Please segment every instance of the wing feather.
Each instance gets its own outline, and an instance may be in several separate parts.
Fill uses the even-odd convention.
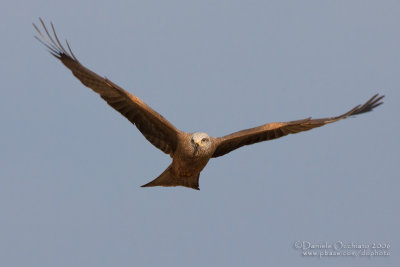
[[[39,19],[46,35],[42,33],[38,27],[34,24],[33,25],[40,37],[35,36],[35,38],[48,48],[50,53],[61,61],[66,67],[72,71],[73,75],[77,78],[86,86],[90,88],[97,93],[112,107],[119,112],[138,128],[148,141],[167,154],[173,155],[178,143],[178,137],[181,132],[167,120],[137,97],[121,88],[106,78],[102,77],[83,66],[75,56],[72,51],[68,42],[66,42],[69,52],[65,49],[59,40],[52,23],[51,26],[53,37],[48,30],[42,19]]]
[[[216,149],[212,157],[219,157],[245,145],[250,145],[256,143],[276,139],[288,135],[310,130],[351,116],[360,114],[371,111],[376,107],[382,104],[381,99],[385,96],[380,96],[376,94],[363,105],[359,105],[344,114],[339,116],[317,119],[306,118],[306,119],[287,122],[278,122],[265,124],[257,127],[240,131],[221,137],[215,139]]]

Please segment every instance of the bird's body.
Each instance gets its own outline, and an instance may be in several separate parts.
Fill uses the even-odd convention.
[[[183,133],[179,140],[183,140],[178,145],[172,157],[172,163],[161,175],[151,182],[142,187],[151,186],[156,186],[161,185],[167,186],[167,184],[172,183],[175,185],[181,185],[195,189],[198,189],[198,181],[200,173],[205,167],[215,151],[214,138],[209,137],[206,133],[197,132],[195,133]]]
[[[142,187],[157,186],[183,186],[195,189],[199,189],[198,181],[200,173],[211,158],[222,156],[234,150],[243,146],[274,139],[291,134],[309,130],[355,115],[367,112],[382,104],[381,100],[384,96],[375,95],[363,105],[357,106],[340,116],[317,119],[308,118],[294,121],[269,123],[256,127],[240,131],[219,138],[211,137],[202,132],[188,133],[179,130],[167,120],[136,96],[126,91],[107,79],[100,76],[83,66],[74,55],[66,42],[69,52],[63,47],[56,34],[52,23],[53,37],[50,33],[41,19],[39,19],[47,35],[42,34],[38,27],[33,25],[42,39],[36,38],[49,49],[51,54],[57,58],[85,85],[100,95],[107,103],[133,123],[149,142],[172,158],[172,163],[161,175]]]

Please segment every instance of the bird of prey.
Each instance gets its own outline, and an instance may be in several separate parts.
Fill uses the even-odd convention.
[[[44,32],[43,34],[35,24],[33,25],[40,37],[34,37],[48,48],[50,53],[58,59],[85,85],[97,93],[112,107],[133,123],[149,142],[172,158],[172,162],[162,174],[152,181],[141,187],[164,186],[168,187],[175,186],[182,186],[199,190],[199,179],[200,173],[211,158],[219,157],[243,146],[274,139],[308,130],[341,120],[354,115],[368,112],[382,104],[381,100],[384,96],[376,94],[363,105],[359,105],[340,116],[316,119],[308,118],[293,121],[268,123],[257,127],[243,130],[221,137],[212,137],[203,132],[188,133],[179,130],[166,119],[146,104],[136,96],[126,91],[106,78],[98,75],[82,65],[73,53],[66,40],[67,50],[63,47],[56,34],[53,24],[51,22],[52,35],[46,27],[44,22],[40,19]]]

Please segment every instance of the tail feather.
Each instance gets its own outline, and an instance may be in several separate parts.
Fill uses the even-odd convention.
[[[141,186],[142,187],[164,186],[167,187],[178,186],[182,186],[190,188],[197,190],[201,190],[199,188],[199,178],[200,174],[195,175],[190,177],[177,177],[171,173],[171,166],[169,166],[161,175],[152,181],[146,184]]]

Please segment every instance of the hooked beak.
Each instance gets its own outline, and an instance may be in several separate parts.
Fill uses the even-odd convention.
[[[196,143],[194,145],[194,151],[193,156],[195,156],[198,150],[199,146],[199,145],[200,144]]]

